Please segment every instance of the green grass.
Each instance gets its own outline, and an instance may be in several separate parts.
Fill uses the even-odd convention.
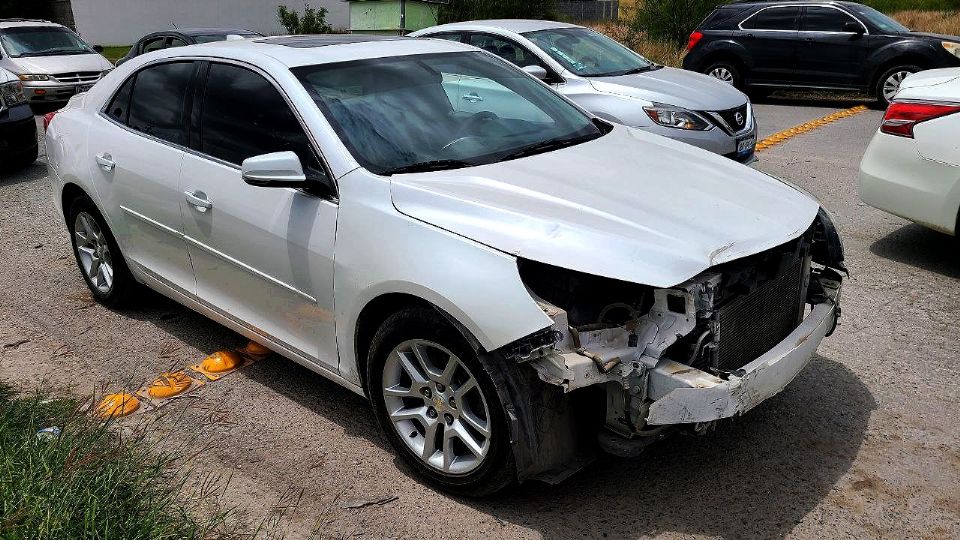
[[[48,400],[41,396],[17,397],[6,387],[0,384],[0,538],[5,540],[98,538],[103,539],[175,539],[208,537],[220,518],[204,524],[190,516],[178,501],[178,490],[175,486],[183,477],[171,456],[158,456],[147,449],[142,438],[120,440],[110,426],[79,412],[74,401],[60,399]],[[63,431],[57,439],[41,440],[36,436],[37,430],[58,425]]]
[[[904,10],[939,11],[955,11],[960,10],[960,0],[860,0],[861,3],[865,4],[885,13]]]
[[[120,46],[103,46],[103,51],[102,53],[110,62],[115,64],[118,60],[127,54],[132,46],[129,45],[124,45]]]

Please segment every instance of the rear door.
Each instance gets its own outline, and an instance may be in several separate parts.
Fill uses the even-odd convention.
[[[861,83],[860,78],[869,48],[870,36],[866,35],[867,29],[862,23],[841,9],[831,6],[809,6],[804,8],[800,32],[801,45],[798,60],[799,78],[813,85],[855,87]],[[864,30],[860,33],[844,30],[848,23],[860,26]]]
[[[322,189],[332,183],[297,115],[280,89],[266,75],[246,65],[210,63],[203,87],[197,93],[192,145],[195,152],[184,156],[180,208],[184,218],[184,230],[196,274],[198,297],[224,314],[308,360],[319,359],[319,366],[335,371],[337,367],[333,305],[333,254],[338,207],[329,191]],[[300,159],[307,177],[317,181],[315,192],[289,188],[261,188],[244,183],[240,166],[245,158],[280,151],[294,151]]]
[[[741,22],[739,26],[742,31],[740,40],[747,49],[750,56],[753,60],[753,66],[748,71],[746,83],[761,84],[785,84],[798,82],[797,62],[800,13],[800,8],[796,6],[775,6],[761,9]]]
[[[191,103],[192,87],[197,66],[195,62],[181,61],[150,65],[131,76],[120,88],[92,124],[88,135],[89,165],[107,218],[127,259],[150,277],[179,292],[190,295],[196,292],[195,282],[183,235],[180,202],[182,195],[179,185],[181,165],[187,145],[186,119]]]

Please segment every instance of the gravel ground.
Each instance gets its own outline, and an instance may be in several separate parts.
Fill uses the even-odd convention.
[[[363,399],[277,356],[203,388],[195,397],[137,419],[162,438],[162,447],[201,451],[189,460],[193,482],[208,481],[199,491],[222,508],[234,508],[238,524],[289,537],[600,538],[960,538],[960,399],[954,371],[960,363],[956,318],[960,310],[960,250],[951,239],[859,204],[854,183],[859,160],[881,116],[871,110],[792,139],[763,153],[758,168],[800,184],[820,198],[833,213],[845,237],[852,278],[845,284],[842,326],[820,348],[818,356],[783,393],[706,437],[667,439],[637,460],[604,458],[559,486],[531,483],[482,501],[449,497],[419,484],[378,434],[371,411]],[[44,166],[40,163],[11,176],[0,177],[0,229],[4,241],[0,245],[0,378],[30,388],[42,387],[85,395],[108,389],[136,387],[160,371],[189,365],[217,349],[242,345],[243,338],[165,299],[149,294],[135,311],[113,312],[93,303],[75,267],[63,224],[55,217]],[[795,102],[772,101],[756,106],[763,136],[837,110]],[[347,505],[393,498],[356,509]]]

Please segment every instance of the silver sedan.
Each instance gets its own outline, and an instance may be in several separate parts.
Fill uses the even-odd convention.
[[[608,37],[584,27],[558,22],[531,20],[487,20],[441,25],[414,32],[412,36],[448,39],[474,45],[509,61],[542,79],[556,90],[599,117],[685,142],[745,163],[753,162],[757,131],[751,104],[746,95],[729,85],[703,75],[656,64]],[[478,103],[487,98],[479,93],[462,98],[474,100]]]

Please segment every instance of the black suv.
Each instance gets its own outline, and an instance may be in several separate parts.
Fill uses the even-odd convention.
[[[801,0],[788,2],[758,1],[753,0],[724,5],[712,12],[691,35],[683,65],[685,69],[706,73],[755,94],[762,94],[775,88],[814,88],[865,92],[875,96],[885,106],[896,93],[903,78],[912,73],[926,69],[960,66],[960,37],[913,32],[875,9],[854,2]]]

